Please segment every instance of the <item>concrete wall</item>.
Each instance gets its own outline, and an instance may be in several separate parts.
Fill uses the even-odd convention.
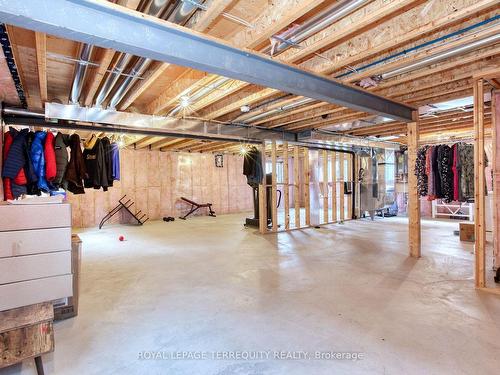
[[[160,219],[165,216],[177,217],[188,210],[189,206],[180,200],[181,196],[202,203],[211,202],[217,214],[233,213],[253,210],[252,193],[251,189],[246,183],[246,177],[242,174],[243,157],[236,155],[224,155],[224,168],[216,168],[213,154],[162,152],[156,151],[123,149],[120,154],[121,162],[121,181],[116,181],[113,187],[107,191],[87,189],[85,195],[74,195],[68,192],[68,200],[72,205],[73,227],[92,227],[97,225],[105,214],[116,205],[119,199],[126,194],[136,202],[135,208],[147,213],[151,220]],[[115,223],[131,221],[128,214],[118,214],[110,221]],[[206,214],[206,209],[200,209],[200,214]]]

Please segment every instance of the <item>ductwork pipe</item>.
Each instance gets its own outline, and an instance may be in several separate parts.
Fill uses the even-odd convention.
[[[9,107],[5,107],[3,108],[2,109],[2,115],[19,116],[25,117],[44,118],[45,114],[42,112],[36,112],[21,108]]]
[[[398,75],[412,71],[428,65],[433,64],[458,55],[467,53],[480,48],[500,41],[500,34],[496,34],[467,44],[455,47],[445,51],[419,60],[407,65],[382,74],[381,76],[384,80]]]
[[[168,16],[167,20],[174,23],[184,25],[195,12],[198,8],[195,3],[180,1],[170,15],[167,15],[171,12],[166,11],[170,5],[170,0],[153,0],[148,10],[148,14],[158,17],[163,16]],[[115,109],[129,91],[134,85],[139,77],[145,72],[152,62],[152,59],[143,58],[139,58],[134,66],[114,94],[109,103],[110,108]]]
[[[82,47],[79,58],[79,61],[74,74],[73,82],[70,95],[70,102],[73,104],[78,104],[80,95],[83,87],[84,80],[86,73],[88,64],[93,50],[93,46],[88,44],[83,44]]]
[[[346,1],[339,4],[337,3],[331,6],[301,25],[289,35],[285,35],[286,42],[279,43],[274,49],[273,54],[274,56],[284,51],[293,45],[301,42],[344,17],[370,2],[372,0],[352,0],[350,1]],[[265,49],[261,52],[268,54],[271,54],[272,47],[270,46]]]
[[[101,107],[104,101],[120,77],[125,68],[132,58],[134,56],[126,53],[125,54],[121,54],[119,58],[112,71],[108,75],[105,81],[98,94],[95,102],[95,106]]]
[[[315,99],[307,98],[301,98],[296,101],[278,108],[273,109],[257,115],[251,117],[244,120],[243,123],[247,123],[254,122],[263,118],[276,114],[283,112],[285,112],[303,105],[305,105],[315,101]]]

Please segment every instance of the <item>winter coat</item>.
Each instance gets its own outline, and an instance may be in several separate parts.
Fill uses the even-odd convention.
[[[77,133],[70,136],[69,141],[70,150],[71,150],[69,162],[67,166],[66,171],[64,175],[64,180],[66,180],[68,185],[67,189],[74,194],[85,194],[83,180],[86,176],[86,170],[85,163],[82,152],[80,142],[80,138]]]
[[[23,129],[20,131],[10,127],[9,134],[6,134],[6,140],[5,140],[7,152],[6,158],[4,159],[4,163],[2,177],[7,177],[14,180],[15,183],[19,185],[25,185],[27,181],[24,171],[24,166],[26,163],[26,137],[29,131],[28,129]]]
[[[15,199],[22,195],[27,193],[26,186],[28,182],[24,168],[28,161],[26,156],[27,152],[26,137],[28,133],[28,129],[24,129],[20,131],[14,128],[10,128],[8,132],[5,133],[4,142],[4,164],[2,174],[4,178],[3,182],[4,188],[4,199]]]
[[[55,178],[57,173],[56,160],[55,150],[54,143],[55,138],[52,132],[48,132],[45,139],[44,147],[45,169],[45,177],[48,182],[52,182]]]
[[[48,133],[41,131],[37,131],[31,146],[30,154],[33,165],[34,170],[37,177],[38,178],[37,185],[40,190],[48,192],[50,190],[48,186],[47,181],[45,177],[45,167],[44,146],[44,142]]]
[[[83,152],[87,174],[87,176],[84,180],[84,187],[89,188],[99,189],[102,187],[104,191],[107,191],[108,183],[104,146],[100,139],[96,139],[92,148],[86,148]]]
[[[64,186],[64,176],[68,163],[68,153],[67,148],[69,145],[69,135],[58,132],[55,138],[54,146],[55,148],[56,168],[57,172],[53,183],[56,187]]]
[[[3,177],[3,182],[4,200],[10,200],[14,199],[12,192],[11,185],[11,179],[7,177]],[[3,150],[3,160],[5,161],[7,158],[8,153],[12,142],[12,138],[11,133],[7,131],[4,135]]]

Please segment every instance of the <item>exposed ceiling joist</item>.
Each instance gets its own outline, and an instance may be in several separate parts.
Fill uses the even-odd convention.
[[[47,45],[46,37],[45,33],[37,32],[35,33],[36,49],[37,68],[38,74],[38,78],[40,90],[40,97],[42,104],[46,102],[48,98],[47,87],[47,63],[46,59],[47,51]]]
[[[183,66],[253,83],[355,109],[405,121],[411,121],[414,108],[373,94],[355,87],[281,63],[271,59],[266,56],[235,48],[215,38],[209,37],[152,17],[100,0],[75,2],[68,0],[26,0],[22,2],[14,2],[7,0],[0,0],[0,20],[7,23],[61,37],[133,54],[139,56]],[[95,19],[107,19],[102,23],[96,23]],[[121,30],[130,30],[127,34]],[[162,43],[166,39],[170,43]]]

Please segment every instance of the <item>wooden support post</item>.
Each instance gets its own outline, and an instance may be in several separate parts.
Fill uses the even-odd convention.
[[[329,198],[328,200],[329,195],[328,162],[328,153],[327,149],[322,151],[323,165],[323,222],[328,224],[329,220]]]
[[[475,219],[475,283],[476,287],[481,288],[485,287],[485,246],[486,242],[485,221],[485,199],[484,138],[484,83],[483,79],[474,80],[474,176]]]
[[[498,101],[500,98],[500,92],[496,89],[492,96],[491,102],[492,114],[492,146],[493,154],[491,165],[492,163],[493,175],[493,244],[494,264],[495,268],[500,268],[500,233],[499,228],[500,196],[500,160],[497,159],[500,157],[500,153],[497,148],[500,147],[500,140],[498,139],[500,133],[497,128],[500,124],[497,114],[500,104]]]
[[[299,174],[299,164],[300,160],[299,155],[299,147],[294,145],[294,200],[295,222],[295,228],[299,228],[301,226],[300,219],[300,192],[299,185],[300,181]]]
[[[271,153],[272,175],[271,197],[271,201],[272,207],[271,206],[272,218],[272,232],[276,232],[278,228],[277,217],[278,217],[277,212],[278,211],[277,206],[277,166],[276,168],[277,158],[276,142],[277,141],[273,140],[271,146]]]
[[[290,210],[289,193],[289,164],[288,147],[288,143],[285,141],[283,144],[283,184],[284,182],[283,188],[284,210],[285,230],[289,230],[290,226],[290,215],[289,208]]]
[[[347,179],[348,184],[351,188],[351,194],[348,195],[347,204],[348,205],[347,210],[348,212],[347,217],[349,220],[352,219],[353,215],[352,203],[353,201],[352,188],[352,173],[353,167],[352,169],[353,155],[351,154],[347,154]]]
[[[259,187],[259,231],[263,234],[267,232],[267,199],[266,188],[267,190],[266,181],[266,144],[264,140],[261,147],[262,162],[263,174],[263,179]]]
[[[418,125],[417,121],[418,117],[418,113],[414,113],[415,121],[407,124],[408,154],[408,205],[409,235],[408,239],[409,243],[409,255],[418,259],[421,255],[421,237],[420,214],[420,200],[418,194],[417,186],[418,182],[415,173],[416,158],[418,149],[419,133]]]
[[[332,190],[331,194],[332,210],[332,220],[333,222],[337,222],[337,169],[336,162],[337,156],[336,158],[337,153],[335,152],[331,152],[331,162],[332,184]]]
[[[339,189],[339,206],[340,212],[339,219],[342,223],[343,222],[345,218],[345,199],[344,188],[345,176],[344,171],[345,173],[344,166],[345,168],[344,157],[344,152],[343,154],[342,152],[338,154],[339,164],[339,180],[340,184]]]
[[[310,227],[310,183],[309,152],[309,148],[304,148],[304,164],[303,162],[304,170],[303,172],[304,176],[304,195],[305,215],[305,225]]]

